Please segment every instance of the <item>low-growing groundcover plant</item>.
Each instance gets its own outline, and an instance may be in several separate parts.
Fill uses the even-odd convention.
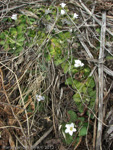
[[[64,121],[61,122],[61,127],[60,131],[64,137],[63,142],[69,146],[73,141],[77,141],[72,145],[76,146],[79,142],[81,137],[88,135],[88,129],[89,125],[86,118],[90,117],[92,120],[94,116],[89,114],[88,107],[92,110],[94,109],[96,94],[95,88],[95,84],[93,76],[90,76],[91,70],[86,61],[78,59],[74,53],[75,49],[68,48],[73,39],[79,49],[80,45],[77,42],[77,32],[72,30],[73,22],[76,24],[80,16],[75,12],[73,13],[69,11],[68,6],[64,3],[59,4],[61,5],[55,6],[50,6],[48,7],[44,6],[41,8],[31,8],[29,7],[25,10],[30,11],[38,16],[39,20],[32,16],[29,16],[25,14],[17,13],[19,14],[14,14],[6,20],[1,20],[5,22],[10,22],[14,25],[0,33],[0,44],[3,49],[10,54],[16,56],[25,55],[30,50],[31,54],[35,53],[37,57],[35,57],[36,61],[39,63],[40,69],[37,66],[37,74],[39,74],[40,70],[43,71],[45,76],[47,75],[47,70],[45,70],[47,64],[53,62],[56,68],[61,68],[62,72],[66,77],[64,82],[66,87],[68,87],[73,90],[73,95],[71,99],[73,100],[75,107],[76,105],[76,110],[68,110],[68,115],[70,116],[68,122]],[[45,97],[37,94],[34,99],[40,102],[47,100],[47,96]],[[28,95],[32,95],[33,91],[29,91]],[[41,92],[43,96],[44,90],[42,87]],[[86,114],[82,116],[77,115],[81,113]],[[40,108],[43,111],[44,106]],[[38,105],[44,105],[39,103]],[[40,64],[43,62],[45,64]]]

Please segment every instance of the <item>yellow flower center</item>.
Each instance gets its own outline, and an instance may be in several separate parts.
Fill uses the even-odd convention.
[[[71,132],[73,129],[73,127],[70,127]]]

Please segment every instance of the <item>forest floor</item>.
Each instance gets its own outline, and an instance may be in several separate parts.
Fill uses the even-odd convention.
[[[0,3],[0,150],[10,149],[13,150],[17,149],[21,150],[24,149],[29,150],[33,149],[66,150],[113,150],[113,0],[66,0],[62,1],[58,0],[6,0],[2,0]]]

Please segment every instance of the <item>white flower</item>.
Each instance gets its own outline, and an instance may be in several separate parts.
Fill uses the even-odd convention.
[[[73,19],[78,18],[78,14],[74,13],[73,18]]]
[[[74,128],[74,123],[70,123],[72,124],[66,124],[65,126],[67,129],[66,128],[65,133],[69,133],[72,137],[74,131],[75,132],[76,132],[76,128]]]
[[[36,98],[38,101],[45,100],[45,97],[40,95],[36,95]]]
[[[17,14],[14,14],[10,17],[14,20],[17,20]]]
[[[64,41],[60,40],[60,44],[64,43],[62,42]]]
[[[65,3],[64,3],[62,3],[60,4],[63,9],[66,5]]]
[[[77,67],[81,67],[85,65],[79,60],[75,60],[75,62],[74,66]]]
[[[71,34],[73,30],[71,29],[69,29],[69,31]]]
[[[61,15],[64,15],[65,14],[65,10],[61,10]]]

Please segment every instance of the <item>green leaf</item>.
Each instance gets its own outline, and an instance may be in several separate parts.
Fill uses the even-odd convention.
[[[4,32],[3,31],[0,35],[1,40],[2,39],[5,39],[6,37]]]
[[[74,93],[73,98],[76,103],[81,103],[81,99],[79,93],[75,94]]]
[[[4,48],[5,50],[9,50],[9,45],[7,41],[4,46]]]
[[[87,76],[90,74],[90,68],[86,67],[85,69],[84,67],[84,75]]]
[[[55,65],[57,66],[64,62],[65,61],[65,57],[64,59],[59,59],[55,60]]]
[[[20,47],[16,49],[14,53],[17,55],[23,50],[23,47]]]
[[[22,34],[22,32],[23,26],[21,25],[20,24],[17,28],[17,30],[18,34]]]
[[[72,85],[73,81],[74,80],[70,77],[71,78],[66,79],[65,84],[68,85]]]
[[[12,44],[16,43],[16,41],[12,40],[14,39],[9,38],[9,42]]]
[[[96,91],[94,91],[92,90],[89,94],[90,97],[95,97],[96,95]]]
[[[94,88],[95,87],[95,83],[93,78],[91,77],[89,77],[86,83],[87,86],[91,88]]]
[[[70,32],[60,32],[58,35],[59,38],[64,41],[66,40],[67,42],[68,37],[69,39],[71,35]]]
[[[83,85],[83,83],[76,80],[73,80],[73,86],[72,84],[73,88],[76,87],[78,91]]]
[[[84,109],[84,106],[81,101],[81,104],[80,102],[78,103],[76,102],[77,107],[80,113],[83,113]]]
[[[16,36],[17,34],[16,28],[10,28],[10,30],[9,30],[11,34],[11,36]]]
[[[83,86],[81,91],[84,93],[88,92],[87,91],[87,87]]]
[[[80,130],[79,132],[79,136],[83,136],[87,135],[87,129],[84,125]]]
[[[83,123],[85,119],[84,117],[79,117],[78,120],[79,120]]]
[[[69,110],[68,113],[70,116],[70,120],[71,122],[75,122],[77,118],[77,114],[72,110]]]
[[[31,28],[28,32],[28,36],[31,37],[35,37],[36,35],[36,31],[35,30],[31,30]]]
[[[5,40],[3,41],[2,39],[0,42],[0,45],[4,45],[5,44]]]
[[[69,64],[67,63],[63,63],[61,66],[65,74],[66,73],[69,71]]]
[[[75,74],[79,72],[79,70],[75,68],[72,68],[71,71],[74,75]]]
[[[25,37],[19,37],[17,40],[18,43],[25,41]]]
[[[101,31],[99,27],[98,29],[97,27],[96,32],[100,33]]]
[[[82,87],[83,83],[82,85],[82,82],[77,82],[76,87],[78,90]]]

